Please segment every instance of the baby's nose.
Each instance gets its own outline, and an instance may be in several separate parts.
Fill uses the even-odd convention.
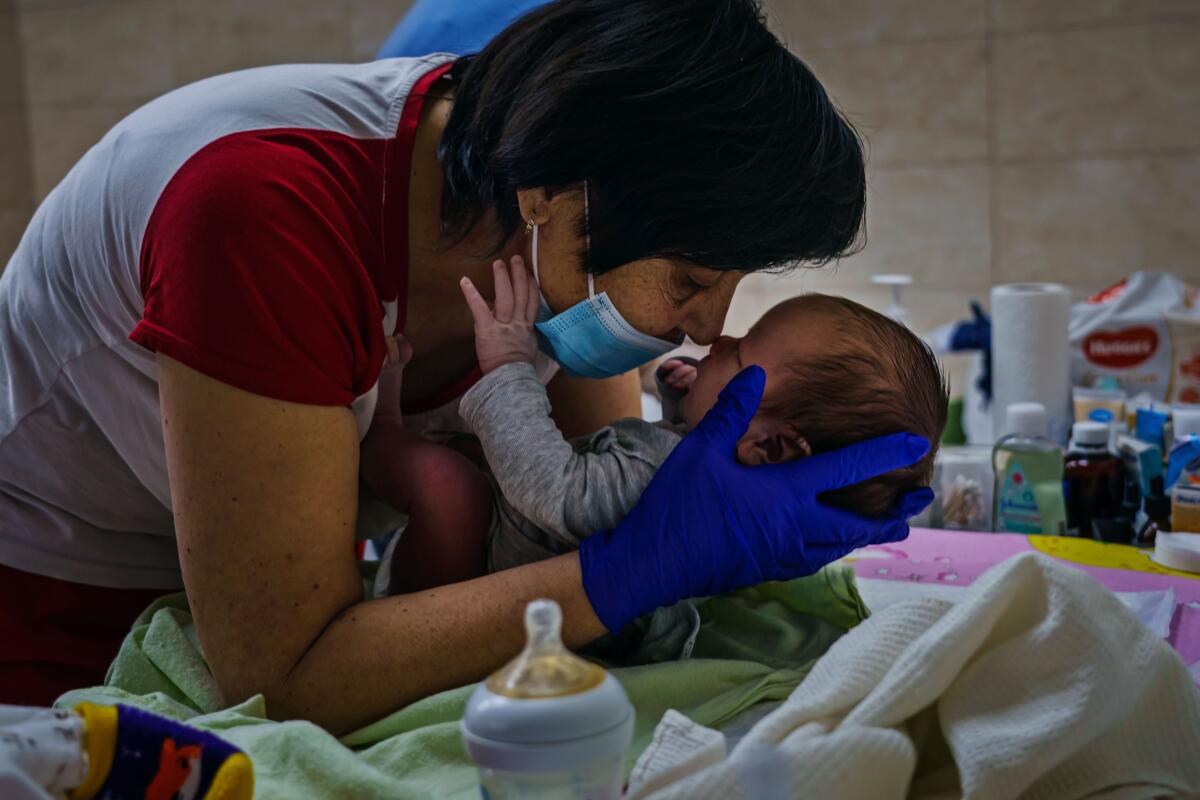
[[[726,335],[721,335],[716,339],[711,348],[713,353],[720,353],[725,351],[737,341],[734,338]]]

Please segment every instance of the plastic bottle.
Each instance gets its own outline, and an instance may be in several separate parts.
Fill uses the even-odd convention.
[[[1064,469],[1064,487],[1066,511],[1066,530],[1068,535],[1093,538],[1093,519],[1111,519],[1119,513],[1124,491],[1123,466],[1119,458],[1108,449],[1110,430],[1108,423],[1092,421],[1082,421],[1073,424],[1071,445],[1065,458]]]
[[[1127,544],[1135,541],[1137,532],[1137,518],[1140,512],[1142,494],[1137,481],[1127,479],[1124,488],[1124,496],[1118,514],[1113,518],[1092,517],[1092,538],[1101,542]]]
[[[996,531],[1035,534],[1063,535],[1065,527],[1065,510],[1063,492],[1063,452],[1047,438],[1047,418],[1044,406],[1039,403],[1012,403],[1007,410],[1007,434],[997,442],[993,451],[993,464],[996,483],[994,525]]]
[[[467,750],[479,769],[482,795],[493,800],[516,798],[528,800],[617,800],[624,784],[623,757],[633,735],[634,710],[620,684],[607,671],[570,653],[561,642],[561,609],[551,600],[535,600],[526,607],[527,644],[516,658],[477,687],[470,699],[461,725]]]
[[[1171,521],[1173,531],[1200,532],[1200,487],[1183,485],[1177,485],[1172,489],[1171,500]]]
[[[993,493],[995,482],[992,470],[992,456],[991,447],[944,447],[938,452],[934,484],[937,495],[934,501],[936,526],[955,530],[986,531],[992,529]]]
[[[1143,498],[1143,509],[1146,519],[1145,523],[1138,532],[1136,545],[1149,547],[1154,545],[1159,532],[1169,533],[1171,529],[1171,498],[1165,494],[1163,476],[1156,476],[1151,483],[1152,488],[1150,493]]]
[[[1174,423],[1173,430],[1173,442],[1169,454],[1165,489],[1169,490],[1179,483],[1187,485],[1200,485],[1200,406],[1176,406],[1173,410]]]

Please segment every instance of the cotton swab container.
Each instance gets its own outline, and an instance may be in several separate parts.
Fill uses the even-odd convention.
[[[615,800],[621,796],[624,776],[623,756],[633,736],[634,710],[620,684],[607,671],[570,653],[561,642],[561,610],[553,600],[535,600],[526,607],[527,644],[516,658],[477,687],[470,699],[461,725],[467,752],[479,768],[481,792],[485,799],[572,800]]]

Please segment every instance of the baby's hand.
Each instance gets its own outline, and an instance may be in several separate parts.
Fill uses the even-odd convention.
[[[659,368],[660,379],[669,386],[682,392],[689,391],[697,376],[697,368],[692,364],[676,359],[668,359],[661,364]]]
[[[485,375],[505,364],[521,362],[532,363],[539,348],[533,326],[539,309],[539,293],[537,283],[526,270],[523,258],[515,255],[507,267],[502,259],[493,262],[495,293],[494,306],[490,308],[471,281],[464,276],[460,282],[460,287],[473,316],[477,356],[481,370]]]

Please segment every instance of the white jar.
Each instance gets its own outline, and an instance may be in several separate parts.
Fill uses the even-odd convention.
[[[478,766],[484,800],[615,800],[621,796],[624,780],[623,759],[633,735],[634,710],[621,686],[609,673],[567,651],[560,639],[561,611],[554,601],[536,600],[526,610],[527,645],[523,653],[476,688],[469,701],[461,726],[467,751]]]

